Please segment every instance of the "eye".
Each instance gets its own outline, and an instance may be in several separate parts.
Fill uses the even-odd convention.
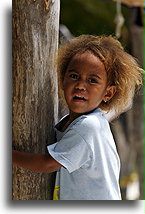
[[[69,77],[73,79],[78,79],[80,77],[76,74],[70,74]]]
[[[98,83],[98,81],[94,78],[90,78],[88,81],[91,83],[96,84],[94,83]]]

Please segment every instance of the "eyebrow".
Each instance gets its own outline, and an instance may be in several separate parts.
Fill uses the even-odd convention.
[[[90,77],[95,77],[101,79],[101,77],[99,75],[95,74],[89,74]],[[70,69],[66,71],[69,72],[74,72],[79,74],[80,73],[76,70],[74,69]]]
[[[78,72],[77,71],[73,69],[69,69],[69,70],[66,71],[69,72],[73,72],[80,73]]]
[[[98,75],[96,74],[95,74],[90,74],[88,75],[92,77],[96,77],[100,79],[102,78]]]

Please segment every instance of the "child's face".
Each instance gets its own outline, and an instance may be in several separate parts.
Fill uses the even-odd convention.
[[[107,86],[107,74],[105,70],[104,64],[101,62],[99,58],[95,56],[90,52],[86,52],[84,53],[79,55],[75,55],[70,62],[68,66],[64,77],[63,86],[64,93],[67,104],[70,111],[70,113],[77,113],[79,114],[86,113],[93,110],[99,106],[102,101],[102,100],[107,101],[112,97],[110,93],[110,87],[112,86]]]

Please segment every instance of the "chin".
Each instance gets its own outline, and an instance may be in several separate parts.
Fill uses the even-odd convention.
[[[82,114],[88,112],[85,110],[74,109],[70,108],[70,111],[77,114]]]
[[[77,109],[73,108],[75,109],[70,108],[70,111],[77,114],[86,114],[90,112],[95,110],[97,107],[93,107],[95,108],[87,109],[83,109],[85,110],[81,109],[79,111],[78,107]]]
[[[92,109],[82,109],[76,108],[78,109],[74,108],[70,108],[70,111],[77,114],[84,114],[88,112],[92,111]]]

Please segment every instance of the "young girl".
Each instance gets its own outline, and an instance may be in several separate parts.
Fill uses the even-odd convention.
[[[140,85],[142,81],[142,70],[138,65],[132,56],[125,52],[119,41],[111,36],[99,36],[83,35],[73,39],[67,44],[60,48],[58,60],[58,72],[60,75],[60,81],[66,102],[69,109],[69,114],[62,119],[55,127],[57,143],[47,146],[49,155],[39,154],[35,154],[13,151],[13,165],[20,166],[34,171],[50,173],[57,170],[54,194],[54,200],[121,200],[119,184],[119,179],[120,163],[115,144],[108,122],[104,116],[103,111],[115,111],[117,117],[131,105],[136,86]]]

